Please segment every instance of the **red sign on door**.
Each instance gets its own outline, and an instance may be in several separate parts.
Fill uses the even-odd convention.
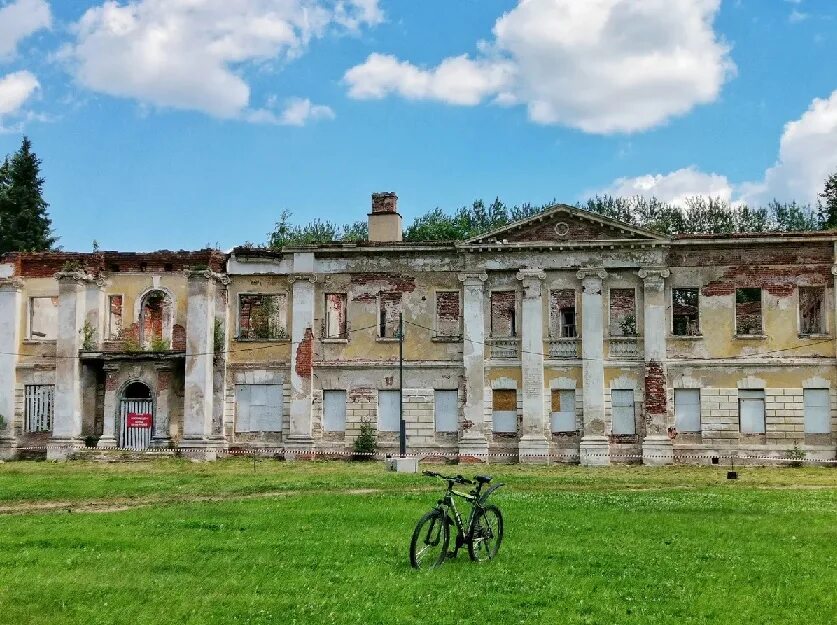
[[[152,415],[149,413],[135,413],[129,412],[127,415],[127,421],[126,426],[129,428],[151,428],[152,424]]]

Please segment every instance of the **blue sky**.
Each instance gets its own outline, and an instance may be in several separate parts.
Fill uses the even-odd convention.
[[[477,198],[501,197],[506,203],[576,202],[596,192],[655,195],[674,202],[705,193],[757,204],[773,197],[813,202],[826,174],[837,169],[837,3],[833,0],[409,0],[141,0],[104,3],[80,0],[0,0],[0,154],[13,152],[26,132],[43,160],[47,199],[61,245],[67,250],[89,250],[95,238],[104,249],[143,250],[262,243],[283,208],[299,223],[318,217],[341,222],[365,219],[372,191],[396,190],[405,220],[437,206],[450,211]]]

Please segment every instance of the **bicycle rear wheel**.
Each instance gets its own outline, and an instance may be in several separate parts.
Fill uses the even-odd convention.
[[[496,556],[503,538],[503,518],[499,509],[492,504],[478,510],[475,515],[468,544],[468,550],[471,560],[480,562],[490,560]]]
[[[442,511],[434,509],[427,513],[420,519],[413,533],[410,548],[410,559],[412,567],[418,569],[429,569],[441,565],[445,560],[450,539],[448,523],[446,521],[445,515]]]

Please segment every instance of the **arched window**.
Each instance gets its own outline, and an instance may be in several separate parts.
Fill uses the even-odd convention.
[[[140,331],[140,341],[145,349],[170,349],[172,332],[172,304],[170,295],[166,291],[155,289],[148,292],[143,296],[139,319]]]
[[[123,390],[123,399],[129,400],[142,400],[151,399],[151,392],[148,386],[141,382],[132,382]]]

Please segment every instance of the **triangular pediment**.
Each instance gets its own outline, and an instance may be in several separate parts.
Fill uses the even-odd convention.
[[[469,245],[492,244],[560,244],[569,245],[587,242],[621,241],[652,242],[666,240],[663,236],[600,215],[566,205],[557,205],[537,215],[516,222],[466,241]]]

